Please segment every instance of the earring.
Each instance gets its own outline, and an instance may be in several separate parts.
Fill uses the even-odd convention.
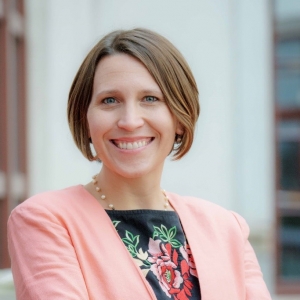
[[[179,144],[182,142],[182,136],[178,134],[176,134],[175,137],[175,141],[178,145]]]
[[[93,143],[91,137],[89,137],[89,143],[92,144]]]

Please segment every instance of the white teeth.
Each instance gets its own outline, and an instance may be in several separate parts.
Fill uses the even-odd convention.
[[[150,142],[143,140],[144,141],[132,142],[134,143],[128,142],[129,143],[123,142],[116,143],[117,147],[122,149],[126,149],[130,150],[139,148],[145,146]]]

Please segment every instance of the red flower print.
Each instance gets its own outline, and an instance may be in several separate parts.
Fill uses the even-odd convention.
[[[154,240],[150,238],[149,244],[149,248],[148,252],[153,256],[148,258],[148,262],[152,263],[150,270],[154,273],[157,278],[162,289],[168,297],[171,297],[169,291],[175,289],[180,291],[179,287],[183,280],[180,273],[177,269],[177,261],[178,255],[175,249],[173,253],[173,258],[174,262],[171,261],[171,245],[166,243],[166,247],[160,240]]]
[[[198,278],[198,276],[194,260],[191,250],[189,245],[185,243],[186,244],[179,249],[183,257],[184,257],[188,264],[190,268],[190,270],[189,270],[191,274],[192,275]]]
[[[191,296],[190,290],[192,289],[193,285],[188,279],[190,275],[189,272],[190,267],[185,259],[182,260],[180,264],[181,270],[181,274],[178,268],[178,253],[176,249],[172,249],[171,243],[164,244],[159,240],[154,240],[150,238],[149,244],[149,248],[148,252],[153,256],[148,258],[148,262],[152,263],[150,269],[155,275],[162,289],[170,299],[173,294],[174,299],[181,300],[188,300],[187,295]]]
[[[176,293],[174,293],[174,299],[177,300],[189,300],[188,296],[186,295],[191,296],[191,294],[190,290],[191,290],[193,286],[192,282],[188,280],[189,276],[190,276],[189,271],[189,266],[186,261],[187,260],[182,260],[181,263],[181,269],[183,281],[183,285],[180,291]],[[171,290],[169,294],[173,294]]]

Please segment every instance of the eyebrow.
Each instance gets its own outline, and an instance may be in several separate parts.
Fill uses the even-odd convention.
[[[100,97],[100,96],[113,94],[117,93],[121,93],[121,90],[115,89],[109,89],[107,90],[103,90],[96,94],[96,98]],[[162,96],[163,96],[163,94],[160,90],[156,89],[147,89],[139,91],[139,93],[144,94],[150,94],[148,95],[154,94],[158,94]]]

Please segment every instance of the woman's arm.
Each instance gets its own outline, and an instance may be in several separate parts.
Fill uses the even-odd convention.
[[[262,273],[254,251],[248,240],[249,234],[249,227],[246,222],[242,217],[237,214],[233,212],[234,215],[238,222],[240,226],[245,240],[244,261],[246,289],[246,300],[271,300],[271,297],[264,281]]]
[[[67,230],[63,224],[63,220],[60,220],[45,208],[37,204],[27,204],[26,201],[12,212],[8,222],[8,241],[11,264],[15,284],[17,300],[54,299],[89,299],[85,283],[76,255],[72,242]]]

